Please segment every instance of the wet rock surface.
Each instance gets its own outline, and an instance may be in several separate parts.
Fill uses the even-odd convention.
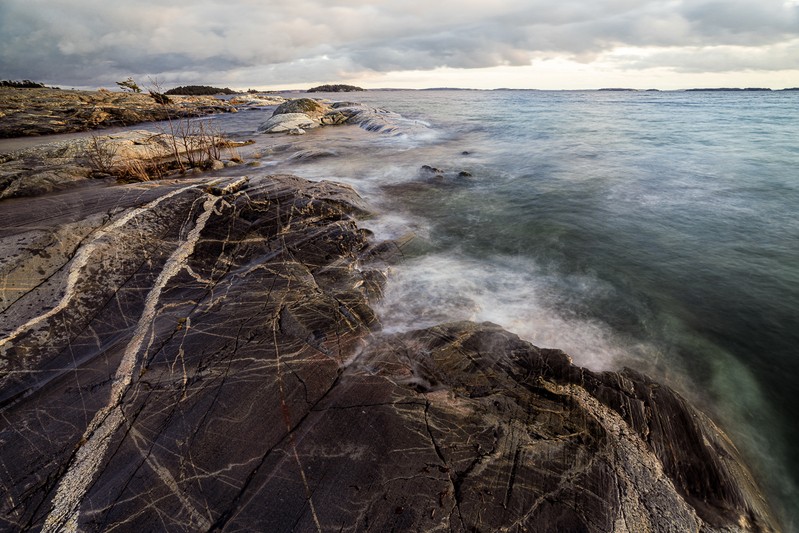
[[[402,124],[400,115],[383,109],[371,107],[363,104],[350,102],[333,102],[319,101],[307,98],[300,98],[287,101],[276,108],[272,116],[257,129],[261,133],[287,133],[295,128],[310,129],[322,126],[334,126],[346,124],[356,125],[368,131],[397,135],[402,134],[412,121]]]
[[[3,447],[0,486],[3,494],[0,529],[89,530],[125,528],[206,530],[229,521],[254,493],[253,476],[269,472],[268,463],[283,454],[279,449],[336,382],[354,346],[376,322],[366,298],[380,290],[381,271],[360,267],[360,256],[376,261],[364,233],[355,226],[352,216],[365,210],[349,187],[303,181],[288,175],[225,183],[191,182],[144,184],[60,195],[61,212],[48,211],[50,196],[20,202],[8,202],[2,213],[2,265],[3,293],[0,335],[0,441]]]
[[[0,530],[152,531],[773,531],[778,529],[735,448],[714,424],[672,391],[632,371],[597,374],[573,365],[563,352],[539,349],[492,324],[456,323],[404,334],[384,335],[371,305],[381,294],[387,264],[398,251],[392,243],[376,243],[354,221],[369,212],[350,187],[284,175],[154,182],[89,188],[35,198],[4,200],[0,212],[0,494]]]
[[[371,345],[341,380],[348,388],[391,391],[385,398],[392,405],[377,407],[385,426],[403,425],[414,428],[415,444],[403,443],[404,459],[388,465],[374,464],[383,480],[401,479],[405,490],[386,490],[384,495],[424,530],[447,529],[462,531],[777,531],[769,510],[732,444],[716,426],[672,391],[633,371],[596,373],[574,366],[564,352],[537,348],[495,325],[461,322],[383,338]],[[361,518],[382,521],[378,531],[399,526],[400,518],[387,513],[381,515],[365,513]],[[389,437],[371,436],[377,447],[394,446]],[[376,495],[366,496],[363,509],[375,509]]]
[[[170,96],[171,105],[161,105],[153,98],[146,94],[126,93],[106,91],[81,91],[46,89],[22,89],[0,88],[0,138],[4,138],[74,132],[114,126],[126,126],[144,122],[237,111],[233,105],[210,96]]]

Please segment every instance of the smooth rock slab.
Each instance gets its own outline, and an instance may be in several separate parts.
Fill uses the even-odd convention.
[[[3,88],[0,92],[0,138],[30,136],[82,131],[98,128],[116,126],[126,126],[144,122],[198,116],[223,112],[235,112],[236,108],[227,102],[208,96],[170,96],[171,105],[162,105],[147,94],[115,92],[105,90],[91,91],[59,90],[46,88],[28,89]]]
[[[195,153],[194,158],[199,160],[203,155],[196,152],[207,149],[212,140],[206,137],[186,134],[155,133],[144,130],[132,130],[123,132],[45,144],[0,156],[0,199],[33,196],[59,191],[86,184],[87,180],[97,175],[124,175],[127,168],[138,169],[143,173],[157,165],[180,158],[185,161],[190,153]]]
[[[306,130],[318,127],[320,124],[318,121],[303,113],[283,113],[271,117],[258,128],[258,131],[265,133],[283,133],[298,129]]]

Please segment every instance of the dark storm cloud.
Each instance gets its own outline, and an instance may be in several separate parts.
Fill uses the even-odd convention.
[[[797,68],[790,54],[767,54],[768,46],[784,48],[799,37],[799,6],[782,0],[640,0],[496,0],[492,2],[468,0],[376,0],[263,2],[254,0],[212,0],[178,1],[163,5],[153,0],[130,0],[121,3],[102,0],[5,0],[0,5],[0,77],[35,79],[77,85],[109,85],[127,75],[165,77],[170,81],[192,81],[192,76],[223,82],[257,76],[263,84],[338,78],[365,71],[420,70],[442,67],[468,68],[527,64],[536,57],[569,57],[588,62],[603,52],[622,47],[672,47],[674,51],[650,56],[645,66],[664,66],[680,70],[738,68],[734,57],[705,67],[694,52],[717,46],[761,47],[744,54],[746,67],[770,70]],[[642,68],[645,63],[630,61],[630,68]]]

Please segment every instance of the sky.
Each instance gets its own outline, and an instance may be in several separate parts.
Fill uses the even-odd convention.
[[[194,84],[257,90],[303,88],[323,83],[350,83],[366,88],[392,87],[399,88],[452,87],[479,88],[590,89],[612,87],[675,89],[694,87],[799,87],[799,0],[170,0],[1,0],[0,5],[0,79],[28,79],[66,88],[116,88],[115,82],[131,77],[143,86],[153,83],[165,88]]]

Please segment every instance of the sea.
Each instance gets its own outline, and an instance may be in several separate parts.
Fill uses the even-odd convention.
[[[402,241],[404,259],[392,266],[383,301],[376,307],[385,331],[406,331],[454,320],[491,321],[538,346],[563,349],[579,365],[598,371],[632,367],[676,389],[722,426],[746,458],[787,531],[799,531],[799,127],[799,91],[666,91],[388,90],[337,94],[313,93],[310,97],[361,102],[381,110],[389,126],[371,131],[354,126],[324,127],[297,137],[257,134],[257,126],[271,116],[273,106],[207,118],[234,138],[255,140],[242,154],[259,162],[245,173],[291,172],[310,179],[325,179],[353,185],[376,213],[359,223],[380,238]]]
[[[259,172],[288,171],[312,179],[326,179],[350,184],[374,207],[376,214],[360,223],[381,238],[404,241],[404,259],[392,267],[379,314],[385,331],[406,331],[453,320],[491,321],[540,346],[564,349],[577,364],[598,371],[633,367],[673,387],[719,422],[746,457],[788,531],[799,531],[799,150],[799,92],[430,90],[426,91],[378,91],[306,95],[338,101],[350,99],[384,110],[391,126],[373,132],[356,127],[311,129],[306,135],[316,148],[288,144],[263,151]],[[271,114],[271,108],[224,117],[232,134],[257,140],[251,131]]]

